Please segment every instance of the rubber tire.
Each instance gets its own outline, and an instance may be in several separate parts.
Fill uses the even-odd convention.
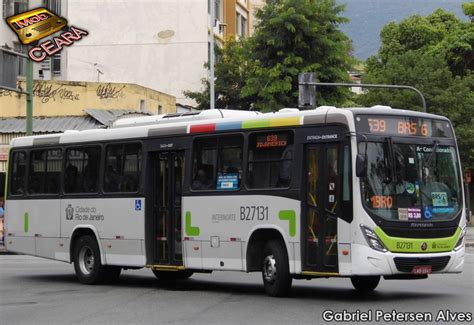
[[[102,265],[101,260],[100,251],[95,237],[89,235],[85,235],[80,237],[77,241],[74,246],[73,256],[74,260],[74,267],[76,275],[79,281],[84,284],[96,284],[115,281],[119,276],[122,268],[117,266],[108,266]],[[92,270],[89,274],[82,272],[80,265],[80,253],[83,247],[88,246],[90,249],[94,258],[94,266]]]
[[[280,297],[287,296],[291,289],[292,282],[292,278],[289,272],[289,264],[287,251],[284,243],[280,240],[271,240],[266,243],[264,250],[262,265],[262,278],[264,285],[265,292],[270,296],[275,297]],[[263,268],[265,267],[265,258],[272,254],[275,260],[276,274],[276,278],[273,283],[269,282],[265,279]]]
[[[166,271],[152,270],[152,271],[157,278],[161,280],[184,280],[190,278],[193,274],[194,272],[189,270],[175,271]]]
[[[374,291],[375,289],[378,285],[380,281],[381,277],[379,276],[353,276],[352,278],[351,276],[351,281],[354,287],[358,292],[363,293],[368,293]]]

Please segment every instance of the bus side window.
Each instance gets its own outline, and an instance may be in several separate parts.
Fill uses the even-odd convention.
[[[100,156],[101,151],[99,146],[89,147],[68,149],[66,152],[66,165],[64,179],[64,187],[65,193],[93,193],[97,192],[98,188]]]
[[[12,160],[10,170],[11,175],[10,178],[11,185],[10,188],[10,195],[23,195],[25,192],[25,187],[26,165],[26,153],[22,151],[16,151],[18,152],[13,152],[12,156]]]
[[[290,186],[293,157],[293,132],[289,131],[283,131],[276,132],[268,132],[254,133],[250,135],[249,140],[248,166],[247,183],[249,188],[286,188]]]
[[[138,191],[140,183],[141,163],[141,144],[119,144],[117,145],[108,145],[106,151],[106,168],[104,177],[104,192],[134,192]]]
[[[28,190],[29,194],[58,194],[60,187],[60,179],[62,171],[62,153],[61,149],[49,149],[47,150],[37,150],[31,151],[30,157],[28,181]]]
[[[243,136],[239,135],[237,136],[230,136],[196,139],[194,143],[193,156],[193,179],[191,185],[192,190],[236,190],[240,188],[242,173]]]

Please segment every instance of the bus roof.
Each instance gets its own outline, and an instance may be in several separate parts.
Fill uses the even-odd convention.
[[[159,136],[178,136],[188,134],[234,131],[253,129],[318,124],[340,123],[346,125],[354,131],[353,115],[360,114],[409,116],[427,118],[447,119],[441,116],[426,113],[404,110],[393,109],[387,106],[376,106],[369,108],[338,108],[330,106],[322,106],[312,110],[302,110],[285,108],[276,112],[266,113],[247,111],[223,110],[217,109],[212,111],[208,110],[197,113],[185,114],[172,114],[133,118],[114,123],[114,127],[109,129],[95,129],[80,131],[67,131],[63,133],[23,137],[13,139],[10,144],[11,147],[27,147],[31,146],[89,142],[126,139],[134,139]]]

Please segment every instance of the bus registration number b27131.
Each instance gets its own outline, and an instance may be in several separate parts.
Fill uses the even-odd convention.
[[[257,220],[259,221],[268,220],[268,210],[269,210],[268,206],[241,206],[240,209],[240,220],[245,221],[250,221]]]

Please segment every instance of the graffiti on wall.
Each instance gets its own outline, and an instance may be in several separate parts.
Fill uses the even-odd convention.
[[[41,102],[46,104],[51,101],[62,100],[66,100],[75,101],[80,100],[80,95],[72,89],[63,85],[59,85],[40,83],[35,82],[33,86],[33,96],[39,98]],[[0,89],[0,97],[10,97],[18,93],[8,90]]]
[[[61,100],[65,100],[76,101],[80,99],[79,94],[68,88],[61,85],[46,84],[40,83],[35,83],[33,89],[33,96],[41,98],[41,103],[48,103],[51,99],[52,101]]]
[[[96,94],[100,99],[115,99],[123,96],[123,91],[126,86],[125,85],[119,86],[111,86],[113,85],[109,83],[105,85],[100,85],[97,87]]]

